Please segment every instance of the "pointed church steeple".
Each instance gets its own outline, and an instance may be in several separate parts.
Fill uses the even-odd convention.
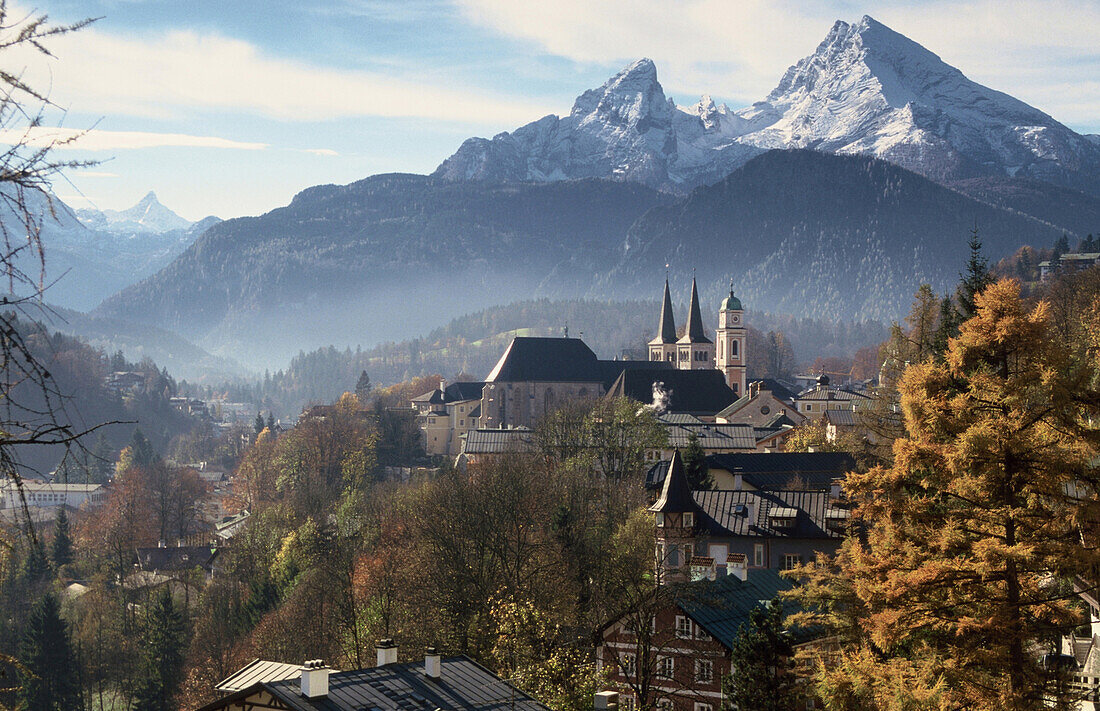
[[[661,311],[659,326],[659,334],[660,342],[665,343],[675,343],[677,339],[675,321],[667,276],[664,287],[663,303]]]
[[[679,343],[684,344],[710,344],[713,342],[706,337],[702,319],[695,278],[693,276],[690,300],[688,319],[685,336],[680,339]]]
[[[674,319],[674,315],[667,274],[666,275],[661,312],[657,336],[648,343],[650,361],[675,363],[677,355],[677,332]]]

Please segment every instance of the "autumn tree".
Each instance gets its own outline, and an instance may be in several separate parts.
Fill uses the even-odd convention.
[[[813,621],[838,635],[841,651],[819,660],[815,677],[818,692],[830,707],[852,709],[968,708],[977,709],[1041,709],[1050,697],[1052,677],[1036,659],[1050,645],[1050,634],[1080,622],[1069,595],[1058,581],[1095,579],[1100,550],[1091,543],[1098,511],[1096,458],[1100,441],[1090,423],[1100,416],[1100,393],[1095,392],[1095,357],[1079,358],[1053,334],[1049,306],[1043,302],[1028,310],[1020,300],[1018,283],[1002,279],[975,297],[975,317],[964,323],[942,362],[931,360],[909,366],[899,386],[906,434],[894,443],[893,465],[848,475],[844,486],[866,535],[848,537],[835,557],[799,570],[809,581],[799,594]]]

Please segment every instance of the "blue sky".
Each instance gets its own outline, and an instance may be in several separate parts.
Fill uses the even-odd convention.
[[[302,188],[323,183],[345,183],[383,171],[429,172],[469,135],[490,136],[551,113],[566,114],[575,97],[641,56],[654,58],[666,93],[686,105],[705,92],[737,109],[765,96],[789,65],[811,52],[837,18],[852,21],[867,13],[932,50],[975,80],[1026,101],[1080,132],[1100,133],[1100,4],[1093,2],[843,2],[767,2],[760,0],[337,0],[187,0],[47,0],[8,6],[16,13],[46,13],[58,23],[101,16],[93,26],[50,44],[57,58],[45,64],[30,56],[4,56],[5,69],[21,63],[28,76],[51,87],[51,98],[66,109],[64,129],[94,128],[66,156],[104,161],[55,184],[57,194],[74,206],[123,209],[154,189],[163,203],[190,219],[258,214],[285,204]]]

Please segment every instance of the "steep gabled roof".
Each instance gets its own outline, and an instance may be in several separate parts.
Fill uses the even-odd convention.
[[[236,692],[262,682],[273,682],[300,678],[302,665],[255,659],[247,665],[220,682],[215,687],[217,691],[228,692]]]
[[[151,571],[173,571],[188,570],[198,566],[206,570],[210,570],[219,550],[209,546],[182,546],[180,547],[153,547],[137,548],[137,554],[138,562],[142,570]]]
[[[659,498],[648,510],[657,513],[682,513],[696,510],[696,506],[689,488],[681,457],[678,450],[673,453],[669,466],[669,472],[664,481]]]
[[[663,368],[635,368],[625,369],[609,388],[608,397],[628,397],[642,403],[652,403],[654,383],[663,383],[665,390],[671,392],[667,412],[713,416],[734,401],[735,397],[720,371],[711,369],[691,370],[680,370],[667,367]]]
[[[485,382],[603,382],[602,373],[596,354],[580,339],[567,338],[515,337],[487,378]]]
[[[699,304],[696,282],[693,276],[688,319],[685,336],[679,339],[678,343],[683,344],[709,344],[713,342],[706,337]]]

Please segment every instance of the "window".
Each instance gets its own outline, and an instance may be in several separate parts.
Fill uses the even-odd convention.
[[[673,711],[673,705],[671,699],[667,698],[662,698],[657,700],[656,707],[657,711]]]
[[[783,570],[789,570],[802,564],[802,556],[795,554],[785,554],[783,561]]]
[[[631,679],[635,677],[637,672],[636,655],[631,653],[624,653],[622,656],[620,666],[622,674],[626,677]]]
[[[657,677],[669,679],[674,676],[674,657],[664,656],[657,659]]]
[[[680,566],[679,555],[679,546],[676,544],[667,544],[666,549],[666,564],[670,567],[674,568]]]
[[[730,353],[731,357],[737,357],[739,352],[738,341],[734,340],[730,342],[731,349],[730,347]]]
[[[810,412],[808,411],[812,411],[812,403],[806,403],[805,406],[805,411]]]
[[[683,515],[683,527],[693,527],[694,523],[693,512],[685,512]]]
[[[658,527],[664,527],[664,514],[658,511],[655,515],[655,525]]]
[[[714,677],[713,660],[696,660],[695,665],[695,678],[696,682],[708,684],[713,682]]]
[[[754,567],[765,567],[765,561],[764,544],[754,544]]]
[[[459,423],[460,427],[464,427],[465,425],[465,421],[464,419],[460,419]]]
[[[675,633],[677,638],[686,639],[690,639],[692,635],[692,624],[690,619],[684,616],[676,616],[676,629]]]
[[[702,641],[709,641],[712,637],[700,626],[696,624],[695,631],[695,639]]]
[[[667,355],[667,361],[671,361],[670,362],[674,360],[674,355],[671,351]]]
[[[633,694],[620,695],[620,711],[635,711],[636,707],[636,700]]]
[[[702,703],[694,703],[694,711],[712,711],[711,705]]]

